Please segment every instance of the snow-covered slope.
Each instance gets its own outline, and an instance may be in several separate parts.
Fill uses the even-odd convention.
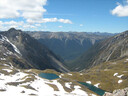
[[[62,83],[62,80],[58,79],[54,80],[50,80],[44,79],[39,77],[37,73],[36,73],[31,70],[23,70],[17,69],[11,66],[5,65],[7,64],[4,64],[0,65],[0,96],[89,96],[94,95],[86,91],[81,89],[83,88],[79,85],[75,84],[72,82],[67,81]]]

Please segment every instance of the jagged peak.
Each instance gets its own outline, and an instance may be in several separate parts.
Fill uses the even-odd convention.
[[[7,31],[18,31],[14,28],[11,28]]]
[[[18,33],[23,31],[19,30],[18,30],[14,28],[10,28],[7,32],[17,32]]]
[[[127,30],[123,32],[123,34],[127,34],[128,36],[128,30]]]
[[[125,31],[115,36],[115,38],[126,38],[128,35],[128,30]]]

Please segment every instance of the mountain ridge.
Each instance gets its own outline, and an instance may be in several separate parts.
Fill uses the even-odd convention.
[[[87,69],[94,66],[104,62],[110,61],[111,60],[123,58],[123,57],[128,56],[127,44],[128,40],[127,37],[128,39],[128,31],[126,31],[124,32],[119,34],[115,36],[111,37],[96,44],[90,49],[86,52],[80,57],[75,61],[71,63],[75,63],[73,70],[76,68],[79,70],[81,70],[82,68],[85,69],[83,68]],[[80,65],[81,67],[81,69],[78,68]]]
[[[46,69],[54,69],[58,71],[68,71],[63,65],[59,58],[51,51],[48,48],[41,44],[35,39],[31,37],[27,34],[22,32],[21,30],[17,30],[13,28],[9,29],[8,31],[2,32],[0,34],[1,35],[5,37],[6,37],[4,41],[5,41],[9,44],[1,43],[2,44],[1,48],[4,44],[5,49],[7,48],[14,49],[13,48],[18,51],[14,53],[17,55],[14,55],[18,58],[13,58],[15,57],[11,56],[10,57],[13,63],[15,62],[15,66],[20,67],[21,67],[21,68],[26,66],[26,68],[30,68],[43,69],[41,70]],[[12,54],[15,51],[13,50]],[[16,63],[18,64],[20,65],[16,65]],[[3,39],[2,37],[1,41]],[[25,63],[26,61],[26,65]],[[20,64],[21,62],[21,66]],[[18,52],[20,53],[17,53]],[[25,66],[22,66],[23,65]]]

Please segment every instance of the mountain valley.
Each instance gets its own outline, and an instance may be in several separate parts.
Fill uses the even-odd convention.
[[[0,96],[128,96],[128,0],[0,0]]]
[[[106,62],[111,60],[115,60],[123,58],[128,56],[127,52],[128,50],[127,48],[128,44],[127,45],[128,39],[128,31],[126,31],[124,32],[109,38],[100,42],[96,44],[86,52],[84,53],[86,54],[80,55],[82,56],[72,62],[74,64],[73,66],[75,67],[72,67],[72,71],[73,70],[79,71],[85,69],[83,68],[88,69],[101,63]]]
[[[121,90],[127,95],[128,91],[124,92],[125,88],[127,91],[128,83],[128,60],[127,47],[128,35],[128,31],[121,33],[111,37],[110,36],[106,37],[104,36],[98,41],[94,42],[98,42],[90,46],[90,48],[82,54],[76,59],[68,63],[65,63],[64,60],[56,55],[52,51],[48,49],[46,45],[41,43],[32,37],[25,33],[19,30],[12,28],[7,31],[0,32],[0,79],[1,83],[0,88],[0,95],[7,96],[7,93],[14,95],[13,89],[17,89],[16,91],[18,96],[41,96],[41,94],[55,96],[102,96],[104,95],[99,95],[85,86],[78,82],[84,82],[91,85],[101,89],[105,91],[104,96],[126,96],[124,95],[119,95]],[[39,76],[40,73],[51,73],[56,74],[59,78],[52,80],[45,79]],[[72,39],[78,37],[78,32],[77,35],[73,35]],[[47,89],[48,90],[52,93],[48,93]],[[93,38],[97,35],[93,35],[95,36],[89,38]],[[55,35],[54,39],[57,36]]]
[[[30,35],[31,36],[33,37],[46,46],[51,50],[57,55],[61,57],[65,61],[71,61],[77,58],[78,57],[90,48],[96,43],[114,35],[115,34],[109,33],[99,33],[95,32],[97,33],[83,32],[28,32]]]

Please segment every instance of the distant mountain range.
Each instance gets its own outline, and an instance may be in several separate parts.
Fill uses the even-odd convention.
[[[90,48],[96,43],[102,40],[114,35],[115,34],[107,33],[101,33],[97,32],[93,33],[89,32],[29,32],[27,33],[36,39],[40,42],[48,47],[48,48],[61,57],[66,61],[72,60],[77,58],[78,57]]]
[[[0,63],[4,64],[2,63],[8,64],[14,66],[18,68],[26,69],[30,69],[31,68],[44,70],[45,69],[54,69],[61,72],[67,72],[68,70],[63,66],[63,62],[55,54],[42,44],[40,43],[35,39],[31,37],[27,34],[22,32],[21,30],[17,30],[13,28],[10,29],[10,30],[3,32],[0,33]]]

